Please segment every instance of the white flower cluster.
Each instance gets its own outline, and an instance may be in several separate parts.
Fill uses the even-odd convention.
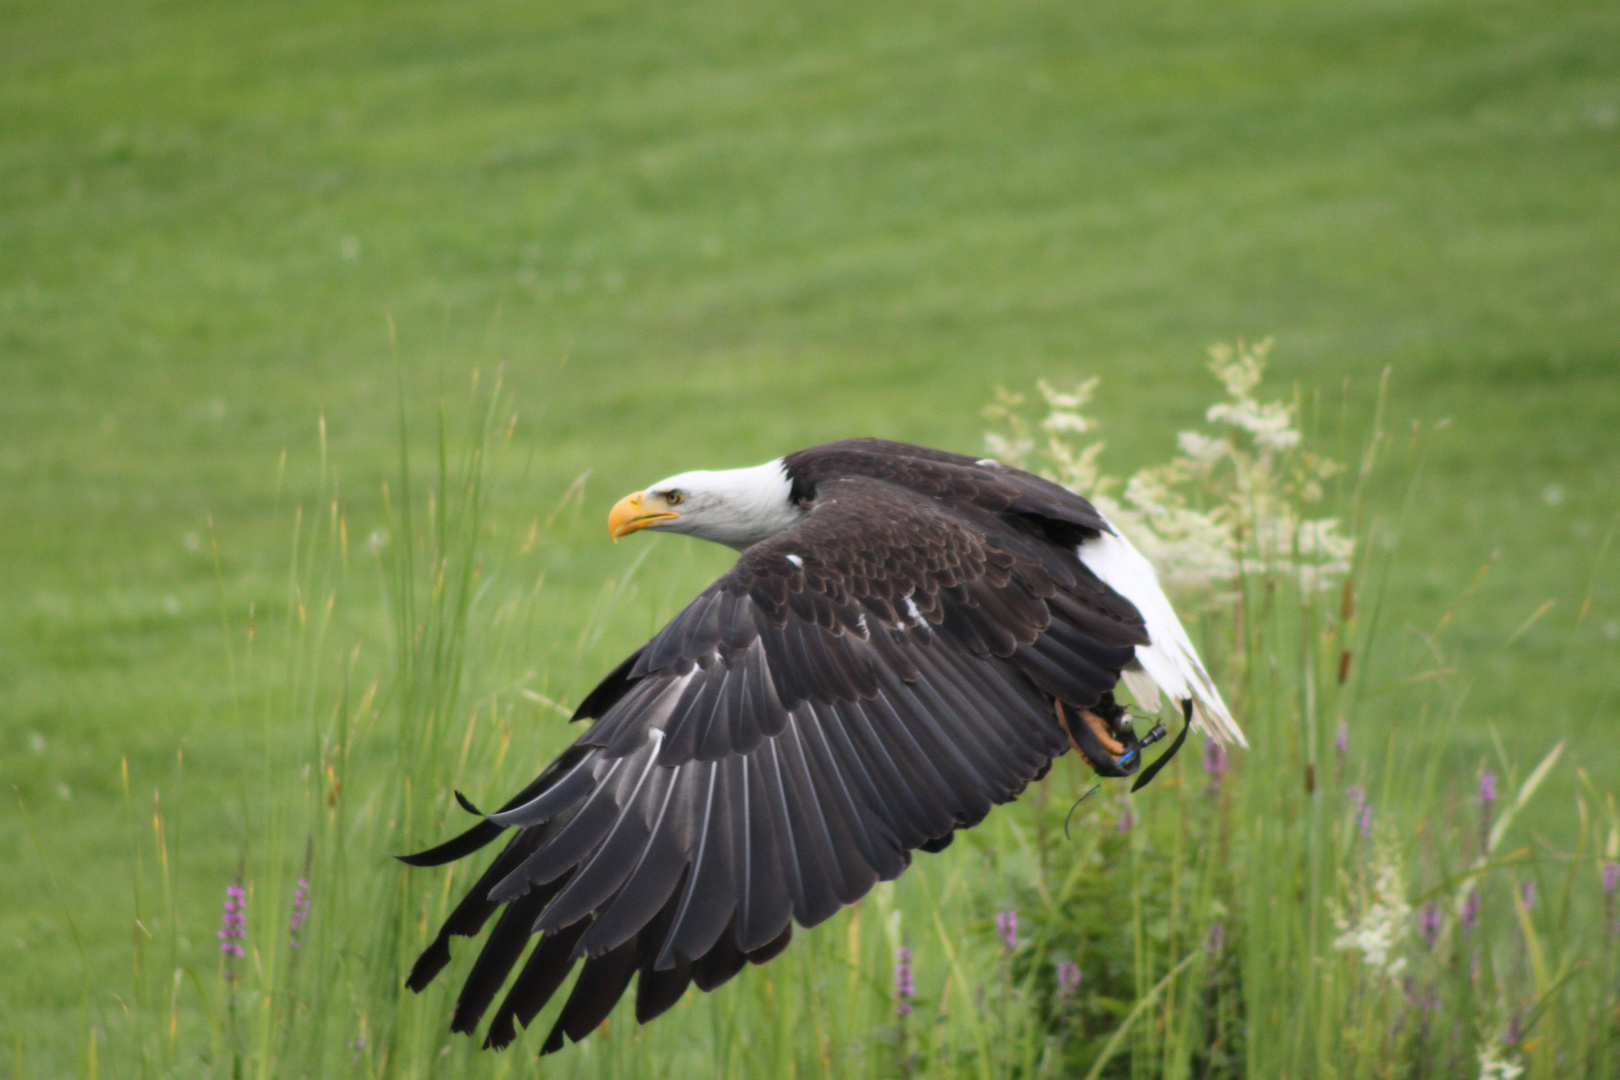
[[[1099,472],[1100,440],[1079,447],[1073,437],[1090,433],[1096,424],[1082,412],[1099,382],[1093,377],[1062,393],[1044,381],[1037,384],[1048,414],[1034,427],[1019,413],[1024,398],[1002,390],[984,415],[1004,430],[986,434],[988,454],[1003,462],[1040,473],[1084,495],[1154,563],[1167,587],[1209,594],[1212,588],[1232,583],[1240,573],[1294,575],[1303,591],[1330,590],[1350,569],[1354,540],[1341,534],[1336,518],[1306,518],[1304,509],[1322,498],[1322,483],[1341,467],[1302,448],[1294,403],[1256,401],[1253,393],[1263,374],[1269,340],[1256,345],[1212,348],[1211,369],[1224,385],[1227,399],[1208,408],[1206,420],[1221,427],[1213,434],[1185,431],[1178,438],[1179,453],[1166,464],[1142,469],[1123,483]]]
[[[1392,846],[1381,845],[1373,859],[1373,881],[1368,895],[1364,896],[1360,916],[1351,920],[1340,913],[1335,916],[1335,926],[1339,933],[1333,947],[1342,951],[1361,951],[1365,964],[1394,980],[1405,970],[1406,958],[1396,955],[1410,928],[1411,908],[1406,899],[1406,891],[1398,855]]]
[[[1477,1051],[1480,1068],[1479,1080],[1516,1080],[1524,1071],[1523,1065],[1504,1057],[1502,1048],[1493,1040],[1487,1039],[1480,1044]]]

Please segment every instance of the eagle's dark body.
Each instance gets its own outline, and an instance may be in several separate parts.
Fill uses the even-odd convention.
[[[598,1027],[635,978],[637,1019],[647,1021],[672,1006],[692,983],[707,991],[785,948],[794,922],[811,927],[905,869],[913,849],[937,850],[1044,773],[1085,729],[1061,718],[1104,702],[1147,634],[1138,607],[1100,580],[1077,555],[1077,546],[1111,529],[1084,498],[1026,473],[962,456],[873,440],[855,440],[804,450],[783,460],[800,522],[745,549],[734,566],[586,696],[575,718],[593,721],[576,742],[498,813],[454,840],[405,861],[433,866],[472,854],[509,828],[517,829],[417,962],[408,984],[419,991],[448,963],[450,937],[477,935],[491,915],[500,914],[464,984],[451,1027],[471,1034],[532,942],[533,949],[494,1015],[485,1045],[505,1047],[557,992],[576,962],[584,965],[543,1049],[550,1052]]]

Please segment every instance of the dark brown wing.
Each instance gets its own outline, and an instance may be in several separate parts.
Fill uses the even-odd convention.
[[[419,990],[449,961],[448,937],[477,934],[492,913],[505,907],[461,991],[452,1029],[471,1033],[531,942],[534,947],[491,1023],[485,1045],[503,1046],[546,1005],[579,959],[586,962],[543,1050],[550,1052],[596,1028],[638,973],[637,1017],[645,1022],[671,1006],[692,982],[706,991],[786,947],[793,921],[811,927],[905,869],[915,848],[937,850],[1039,776],[1069,743],[1052,710],[1053,697],[1083,708],[1111,689],[1145,635],[1137,611],[1097,581],[1072,553],[1027,529],[868,477],[825,482],[803,523],[744,552],[737,564],[594,690],[580,710],[594,725],[522,795],[466,835],[407,861],[428,866],[464,856],[508,826],[518,830],[417,963],[409,984]]]

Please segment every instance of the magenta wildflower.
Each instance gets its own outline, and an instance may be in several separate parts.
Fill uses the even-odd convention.
[[[1477,798],[1481,809],[1480,830],[1480,852],[1489,852],[1490,842],[1492,808],[1498,794],[1496,776],[1488,770],[1481,773],[1478,783]]]
[[[1522,1022],[1519,1014],[1516,1010],[1510,1018],[1506,1029],[1503,1035],[1504,1044],[1511,1046],[1519,1043],[1523,1036]]]
[[[1128,833],[1135,823],[1135,818],[1128,798],[1121,798],[1121,812],[1116,827],[1119,834]]]
[[[1227,754],[1223,745],[1214,740],[1207,740],[1205,744],[1203,761],[1204,771],[1210,776],[1209,786],[1211,790],[1218,790],[1228,767]]]
[[[1521,884],[1520,893],[1520,899],[1525,909],[1527,910],[1533,907],[1536,899],[1536,885],[1534,880],[1527,880]]]
[[[1480,911],[1481,901],[1479,890],[1475,889],[1470,891],[1460,917],[1461,924],[1465,930],[1472,931],[1477,924]]]
[[[1432,901],[1422,907],[1419,918],[1420,933],[1427,947],[1433,949],[1438,940],[1442,924],[1441,910],[1438,902]]]
[[[1372,830],[1372,811],[1367,799],[1364,789],[1356,785],[1351,785],[1345,789],[1345,797],[1351,811],[1351,815],[1357,822],[1360,833],[1364,837],[1370,837]]]
[[[1408,1003],[1414,1007],[1426,1011],[1433,1011],[1439,1008],[1440,1002],[1438,991],[1433,988],[1420,988],[1414,977],[1408,976],[1402,980],[1402,986]]]
[[[309,883],[307,878],[300,878],[296,886],[289,931],[289,947],[296,949],[301,946],[299,932],[302,926],[307,920],[309,912]]]
[[[1620,861],[1610,860],[1603,865],[1602,882],[1606,896],[1605,900],[1609,935],[1620,935],[1620,920],[1615,919],[1616,899],[1616,892],[1620,885]]]
[[[1018,921],[1016,911],[1010,909],[997,913],[995,922],[997,933],[1003,943],[1009,951],[1015,951],[1018,943]]]
[[[1347,721],[1341,720],[1337,727],[1334,745],[1338,755],[1342,756],[1347,752],[1348,744],[1348,726]]]
[[[1211,925],[1206,940],[1206,952],[1212,956],[1218,956],[1222,953],[1224,946],[1224,922],[1218,921]]]
[[[221,942],[220,951],[228,956],[241,957],[245,956],[245,950],[241,942],[245,940],[245,891],[238,881],[227,887],[227,897],[224,904],[221,927],[217,934]]]
[[[912,951],[907,947],[901,946],[895,949],[895,964],[893,974],[895,1005],[895,1013],[900,1016],[908,1015],[914,1010],[910,1000],[915,993],[912,969]]]
[[[1057,964],[1056,975],[1058,983],[1060,1000],[1066,1002],[1072,999],[1077,991],[1080,983],[1081,973],[1077,964],[1073,961],[1066,960]]]

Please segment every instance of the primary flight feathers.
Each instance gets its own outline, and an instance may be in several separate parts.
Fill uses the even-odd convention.
[[[576,962],[584,964],[541,1052],[551,1052],[597,1028],[635,978],[637,1018],[644,1023],[671,1007],[692,983],[708,991],[786,948],[795,921],[809,928],[905,869],[915,848],[935,852],[1040,776],[1073,744],[1107,776],[1135,772],[1134,737],[1111,695],[1122,674],[1138,702],[1156,710],[1160,691],[1189,706],[1193,723],[1224,742],[1244,740],[1146,561],[1085,499],[1038,477],[991,462],[880,440],[851,440],[810,448],[755,468],[681,474],[621,500],[609,517],[614,538],[644,529],[685,533],[740,549],[738,562],[601,682],[574,714],[592,725],[525,790],[458,838],[403,861],[422,867],[455,861],[516,830],[416,963],[407,984],[419,991],[450,961],[449,938],[477,935],[492,914],[501,913],[466,978],[451,1029],[472,1034],[525,951],[529,955],[495,1012],[484,1045],[506,1047],[559,990]]]

